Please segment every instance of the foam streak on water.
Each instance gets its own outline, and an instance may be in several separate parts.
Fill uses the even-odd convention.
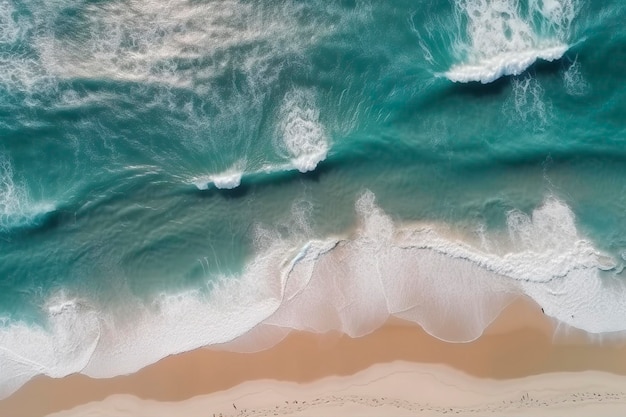
[[[215,65],[191,72],[187,63],[206,58],[238,45],[263,39],[281,43],[291,23],[289,17],[285,15],[265,23],[264,18],[252,5],[235,0],[193,4],[177,0],[173,2],[133,1],[129,4],[116,2],[90,6],[83,12],[84,20],[77,22],[74,30],[85,33],[87,39],[80,44],[70,43],[48,33],[38,39],[38,46],[45,66],[49,72],[63,78],[74,77],[100,77],[130,81],[156,82],[182,87],[191,87],[198,82],[221,74],[225,68]],[[265,56],[251,54],[240,63],[243,68],[252,61],[263,60]]]

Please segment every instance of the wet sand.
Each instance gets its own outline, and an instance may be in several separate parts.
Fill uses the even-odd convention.
[[[80,407],[72,412],[59,415],[213,415],[324,415],[405,415],[450,413],[459,414],[485,413],[543,415],[549,412],[570,414],[573,409],[606,414],[626,414],[626,348],[624,344],[592,342],[582,334],[574,332],[555,338],[555,323],[543,314],[538,306],[522,298],[507,308],[478,340],[468,343],[447,343],[434,338],[415,325],[393,320],[370,335],[355,339],[339,334],[317,335],[295,331],[273,348],[255,353],[240,353],[202,349],[166,358],[133,374],[107,379],[93,379],[80,374],[57,379],[43,376],[33,379],[10,397],[0,402],[0,416],[40,416]]]

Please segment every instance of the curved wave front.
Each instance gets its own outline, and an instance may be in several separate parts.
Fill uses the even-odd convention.
[[[567,51],[571,36],[571,25],[578,11],[577,0],[556,0],[548,2],[522,2],[507,0],[487,0],[483,1],[463,0],[456,0],[455,5],[456,10],[455,19],[457,37],[450,47],[457,62],[444,75],[453,82],[476,82],[487,83],[492,82],[503,76],[520,74],[539,59],[549,61],[559,59]]]
[[[42,216],[55,210],[54,204],[45,202],[32,202],[24,185],[16,181],[12,166],[9,160],[0,154],[0,232],[6,232],[16,228],[28,227],[37,224]]]
[[[475,340],[512,300],[523,294],[530,296],[551,316],[566,324],[594,333],[625,331],[626,315],[626,288],[609,288],[603,284],[602,273],[615,267],[614,261],[599,251],[577,232],[572,211],[559,200],[550,197],[530,215],[517,211],[509,211],[506,231],[502,234],[467,236],[438,225],[418,224],[398,226],[375,203],[374,194],[366,191],[355,204],[360,223],[352,235],[300,243],[259,228],[256,233],[261,250],[240,276],[223,276],[208,296],[196,291],[159,296],[147,305],[136,300],[130,320],[127,309],[122,317],[79,298],[61,294],[51,300],[46,308],[48,323],[46,329],[16,323],[0,329],[0,361],[4,376],[0,396],[6,397],[35,375],[44,374],[58,378],[77,371],[93,377],[108,377],[133,372],[166,356],[205,346],[241,351],[255,351],[272,346],[294,329],[320,333],[336,330],[353,337],[363,336],[381,326],[392,316],[414,322],[439,339],[456,342]]]
[[[451,68],[445,74],[446,78],[454,82],[480,82],[484,84],[492,82],[504,76],[515,75],[521,74],[538,60],[553,61],[561,58],[569,47],[565,45],[559,45],[542,49],[530,50],[519,52],[505,52],[495,56],[487,58],[473,64],[466,64],[456,65]]]
[[[241,171],[228,171],[220,174],[198,177],[193,179],[192,182],[199,190],[207,190],[212,183],[217,189],[233,189],[238,187],[241,183],[242,177],[245,174]]]

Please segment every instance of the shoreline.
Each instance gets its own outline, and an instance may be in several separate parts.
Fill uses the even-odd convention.
[[[580,377],[593,374],[596,380],[603,380],[598,375],[607,375],[607,381],[616,378],[626,387],[626,348],[624,344],[591,342],[578,332],[554,341],[555,323],[541,312],[538,306],[526,298],[520,298],[507,307],[478,340],[466,343],[444,342],[429,335],[418,326],[395,319],[371,334],[355,339],[337,333],[321,335],[294,331],[272,348],[254,353],[239,353],[220,350],[200,349],[166,358],[133,374],[106,379],[96,379],[77,374],[58,379],[42,376],[34,378],[5,400],[0,401],[0,415],[23,416],[42,416],[99,401],[102,408],[111,401],[132,404],[161,404],[175,402],[182,407],[190,401],[211,397],[213,402],[230,392],[260,391],[264,387],[289,386],[292,391],[302,391],[299,397],[305,397],[307,389],[326,380],[345,379],[351,387],[366,376],[381,380],[398,373],[398,368],[416,371],[427,369],[459,381],[466,380],[470,387],[480,383],[502,386],[532,378],[554,378],[558,381],[567,381],[563,373]],[[458,400],[458,392],[444,397],[451,404]],[[626,396],[623,405],[622,413],[626,412]],[[398,384],[391,378],[387,384]]]
[[[510,380],[491,380],[472,377],[443,365],[429,365],[398,361],[387,364],[377,364],[352,376],[328,377],[307,384],[270,380],[249,381],[225,391],[199,396],[180,402],[163,402],[148,400],[125,394],[116,394],[101,401],[89,403],[70,410],[52,414],[48,417],[84,417],[139,416],[168,417],[173,415],[235,417],[285,416],[313,417],[340,415],[358,417],[434,415],[559,416],[565,415],[586,417],[590,415],[623,416],[626,409],[625,377],[594,371],[573,373],[560,372]]]

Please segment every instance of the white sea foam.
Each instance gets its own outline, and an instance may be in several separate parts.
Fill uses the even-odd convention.
[[[85,367],[93,355],[99,340],[99,319],[95,311],[82,304],[78,301],[65,299],[61,293],[60,298],[51,299],[47,307],[48,317],[47,329],[33,327],[23,324],[12,324],[0,329],[0,362],[2,366],[2,381],[0,387],[0,398],[6,397],[35,375],[44,374],[54,377],[62,377],[73,371],[77,372]]]
[[[282,68],[275,64],[277,56],[298,54],[302,49],[302,42],[310,42],[314,34],[319,35],[333,28],[311,18],[307,25],[296,18],[304,6],[291,2],[267,6],[236,0],[197,3],[184,0],[161,1],[132,0],[106,2],[102,4],[82,4],[78,10],[73,3],[65,1],[43,2],[22,5],[29,13],[16,14],[11,2],[0,3],[0,44],[11,44],[19,40],[33,49],[34,53],[23,53],[16,47],[14,53],[3,53],[0,57],[0,86],[27,93],[55,92],[60,80],[77,78],[104,79],[190,88],[206,94],[214,80],[234,68],[245,73],[248,81],[257,88],[275,81]],[[79,15],[74,19],[67,19],[64,15],[68,8]],[[69,26],[60,31],[55,25],[60,21]],[[239,46],[246,46],[245,53],[239,50]]]
[[[303,172],[298,166],[292,161],[291,163],[275,164],[266,164],[253,171],[245,171],[245,164],[238,164],[227,170],[218,174],[200,176],[192,178],[189,182],[195,186],[200,190],[207,190],[212,185],[219,189],[233,189],[239,186],[244,175],[248,177],[266,175],[297,170]]]
[[[527,294],[540,304],[546,314],[572,326],[594,333],[623,331],[626,327],[626,288],[616,281],[609,284],[602,279],[602,271],[612,267],[611,259],[599,251],[577,231],[573,212],[562,202],[552,196],[530,214],[514,210],[508,213],[508,234],[483,234],[488,246],[435,225],[417,224],[398,226],[377,206],[372,192],[365,192],[356,203],[359,222],[351,236],[318,240],[309,238],[311,232],[306,225],[306,206],[295,205],[292,222],[293,236],[282,235],[271,229],[256,227],[257,254],[240,276],[222,277],[209,295],[193,292],[159,296],[149,305],[129,301],[123,315],[101,310],[68,295],[59,295],[46,309],[49,322],[46,329],[16,324],[0,329],[0,362],[4,371],[0,394],[4,397],[37,373],[60,376],[77,371],[95,377],[108,377],[135,371],[168,355],[208,345],[223,349],[250,351],[268,347],[280,340],[292,329],[320,332],[338,330],[356,338],[369,333],[393,316],[419,323],[427,332],[443,340],[460,342],[476,339],[511,300],[521,294]],[[488,252],[481,247],[493,247],[497,250]]]
[[[192,183],[200,190],[207,190],[210,184],[212,184],[219,189],[233,189],[239,186],[245,169],[245,163],[237,163],[227,170],[221,173],[197,177],[192,180]]]
[[[492,82],[503,76],[512,75],[518,75],[522,73],[531,65],[539,59],[551,61],[561,58],[568,48],[565,44],[541,49],[534,49],[522,51],[504,52],[497,55],[484,58],[475,63],[456,65],[449,70],[445,74],[448,79],[455,82],[462,82],[479,81],[484,84]]]
[[[238,187],[240,184],[242,176],[242,172],[231,172],[222,174],[212,177],[212,181],[217,188],[224,189],[232,189]]]
[[[457,30],[460,38],[455,45],[451,45],[459,63],[453,65],[444,75],[452,81],[459,82],[479,81],[487,84],[505,75],[518,75],[539,59],[550,61],[561,58],[568,48],[567,42],[571,23],[576,14],[576,5],[570,0],[529,1],[527,5],[515,0],[456,0]]]
[[[6,1],[1,3],[0,4],[0,44],[10,44],[14,42],[18,39],[20,32],[20,26],[14,17],[15,11],[12,2]]]
[[[37,90],[48,89],[53,83],[50,75],[46,73],[40,62],[31,54],[20,52],[21,48],[15,43],[31,41],[28,35],[35,24],[22,14],[17,14],[12,1],[2,1],[0,5],[0,46],[11,46],[0,55],[0,89],[6,89],[12,92],[33,92]],[[24,104],[30,104],[27,100]]]
[[[21,92],[32,93],[39,90],[45,90],[51,88],[54,84],[53,78],[46,74],[44,70],[36,59],[32,57],[20,55],[21,56],[10,56],[3,53],[0,57],[0,88],[4,88],[12,92]],[[30,102],[25,102],[25,104],[30,104]]]
[[[0,231],[7,231],[14,227],[21,227],[29,225],[39,216],[54,210],[54,206],[50,203],[42,202],[37,203],[32,201],[26,189],[23,184],[16,180],[13,168],[8,158],[0,153]]]
[[[311,34],[314,26],[298,25],[295,19],[299,6],[290,2],[269,7],[238,0],[226,0],[196,3],[184,0],[160,1],[132,0],[125,2],[114,1],[103,4],[86,4],[81,10],[81,20],[77,20],[72,30],[78,36],[70,41],[64,37],[59,37],[49,25],[50,18],[42,15],[56,15],[64,9],[62,3],[57,7],[48,6],[41,11],[33,11],[40,17],[42,29],[35,42],[43,65],[49,73],[61,78],[102,78],[135,82],[149,82],[188,88],[207,88],[207,82],[235,67],[260,83],[267,83],[276,78],[279,68],[269,62],[278,55],[298,51],[298,33],[309,30]],[[235,50],[239,45],[263,45],[241,54]]]
[[[288,156],[295,167],[301,172],[313,171],[320,162],[326,158],[329,147],[328,138],[324,127],[320,121],[319,110],[316,106],[316,98],[313,90],[295,89],[288,92],[285,96],[279,114],[279,130],[278,135],[283,141],[278,145]]]

